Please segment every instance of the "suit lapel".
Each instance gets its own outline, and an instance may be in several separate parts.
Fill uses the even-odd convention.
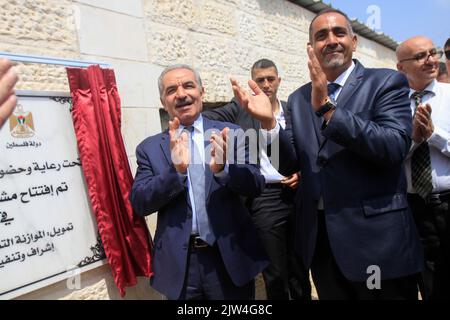
[[[160,141],[160,146],[162,150],[167,162],[169,166],[173,166],[173,163],[171,157],[170,143],[170,139],[168,131],[165,131],[162,136],[161,143]],[[189,207],[191,207],[191,205],[189,197],[188,192],[183,192],[183,194]]]
[[[364,67],[357,61],[355,61],[355,68],[347,80],[336,102],[338,108],[342,107],[347,109],[347,110],[351,109],[352,104],[348,104],[350,99],[357,90],[357,89],[362,83],[364,72]]]
[[[161,148],[166,159],[168,164],[171,166],[173,165],[171,158],[170,144],[170,140],[168,131],[166,131],[162,134],[162,138],[160,144]]]
[[[282,109],[283,109],[284,114],[288,113],[287,112],[287,103],[285,101],[281,101],[280,99]]]
[[[355,68],[347,80],[337,100],[337,108],[344,108],[348,110],[352,110],[353,106],[357,106],[357,103],[349,103],[351,97],[354,95],[358,88],[362,83],[365,68],[357,61],[355,61]],[[321,148],[323,148],[323,154],[328,158],[333,154],[342,149],[343,147],[335,143],[325,143],[329,140],[325,140]]]

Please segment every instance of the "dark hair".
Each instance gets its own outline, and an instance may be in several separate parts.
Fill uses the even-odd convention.
[[[348,26],[348,28],[350,32],[350,36],[353,36],[354,33],[353,30],[351,23],[351,21],[347,15],[343,12],[337,9],[331,8],[327,8],[323,10],[322,10],[314,17],[309,26],[309,42],[312,42],[313,37],[312,32],[312,25],[315,20],[322,15],[330,13],[336,13],[341,15],[346,18]]]
[[[259,60],[254,63],[251,69],[251,71],[252,77],[255,70],[256,69],[264,69],[271,68],[271,67],[275,68],[276,73],[278,76],[278,70],[274,62],[268,59],[267,59],[264,58]]]
[[[444,48],[444,49],[448,47],[450,47],[450,39],[449,37],[445,43]]]

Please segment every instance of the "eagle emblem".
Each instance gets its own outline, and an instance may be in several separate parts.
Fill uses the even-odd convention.
[[[24,111],[23,106],[18,104],[15,110],[9,119],[10,127],[10,131],[12,136],[18,138],[28,138],[34,136],[35,132],[32,113],[29,111]]]

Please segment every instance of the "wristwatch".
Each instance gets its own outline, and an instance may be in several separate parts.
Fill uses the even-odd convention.
[[[324,104],[316,111],[315,112],[316,116],[321,117],[327,112],[336,108],[336,103],[330,98],[328,96]]]

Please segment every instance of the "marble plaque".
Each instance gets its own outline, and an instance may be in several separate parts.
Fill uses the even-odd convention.
[[[24,92],[19,94],[18,106],[0,131],[0,288],[0,299],[10,299],[81,273],[105,263],[103,248],[99,239],[96,223],[92,211],[83,175],[70,111],[71,99],[62,95]],[[77,281],[67,281],[68,285]]]

